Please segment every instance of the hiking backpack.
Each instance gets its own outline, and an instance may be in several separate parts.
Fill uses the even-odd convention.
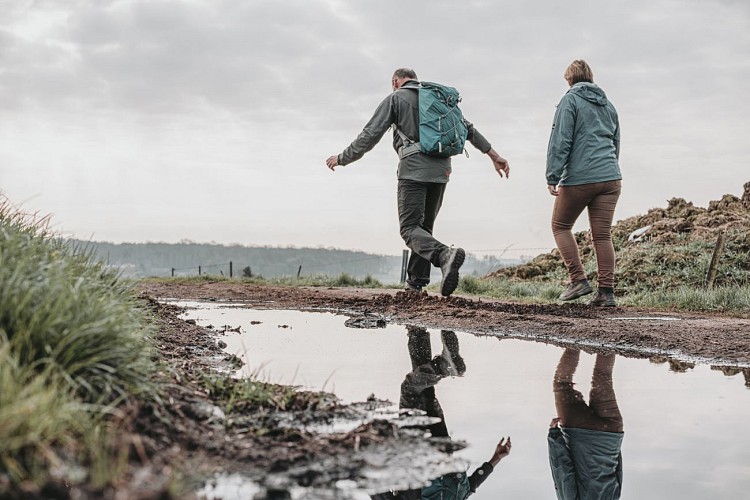
[[[466,473],[451,473],[440,477],[431,481],[430,485],[421,490],[421,500],[464,500],[472,493],[470,483]]]
[[[399,151],[400,159],[419,152],[433,156],[448,157],[462,153],[468,134],[468,129],[458,104],[461,99],[458,91],[454,88],[430,82],[420,82],[418,87],[409,85],[402,87],[418,90],[419,114],[419,142],[410,139],[396,127],[396,131],[404,142],[403,146]]]

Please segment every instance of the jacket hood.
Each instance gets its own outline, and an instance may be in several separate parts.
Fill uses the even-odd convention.
[[[579,82],[571,87],[568,92],[572,93],[590,102],[604,107],[608,101],[605,93],[597,84],[586,82]]]

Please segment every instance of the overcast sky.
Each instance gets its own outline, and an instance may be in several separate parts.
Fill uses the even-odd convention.
[[[326,157],[338,153],[353,140],[390,89],[390,76],[396,67],[413,67],[421,79],[452,85],[463,94],[463,112],[511,164],[511,179],[499,179],[488,158],[469,146],[470,158],[457,157],[435,233],[439,239],[476,253],[535,254],[554,246],[549,224],[553,198],[548,194],[544,175],[546,147],[555,106],[568,87],[561,76],[572,59],[583,58],[592,66],[595,79],[618,109],[622,129],[621,164],[624,180],[616,220],[643,213],[677,195],[702,206],[726,193],[741,194],[743,182],[749,181],[750,107],[750,1],[742,0],[485,1],[203,0],[169,1],[155,0],[0,0],[0,191],[26,211],[51,214],[55,229],[68,236],[110,242],[179,241],[334,247],[398,255],[404,246],[398,232],[396,205],[396,156],[387,137],[360,161],[331,173],[323,164]]]

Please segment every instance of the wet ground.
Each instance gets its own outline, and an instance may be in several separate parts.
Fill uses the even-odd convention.
[[[328,310],[357,315],[369,314],[403,323],[407,322],[435,328],[450,328],[480,334],[502,333],[506,336],[569,344],[600,346],[636,355],[661,353],[687,360],[697,359],[719,365],[750,367],[750,319],[703,314],[623,308],[592,308],[579,304],[517,304],[488,299],[453,297],[446,299],[434,294],[409,294],[397,290],[259,286],[228,282],[195,284],[141,283],[140,288],[149,296],[190,300],[229,301],[258,308],[313,310]]]
[[[578,362],[569,368],[575,388],[590,405],[592,387],[600,385],[593,368],[608,355],[614,363],[605,378],[623,421],[623,498],[740,498],[750,486],[750,438],[745,438],[745,416],[750,414],[750,393],[741,374],[729,377],[707,365],[668,364],[665,358],[639,359],[585,352],[494,335],[490,336],[379,322],[369,317],[346,318],[330,313],[251,309],[213,303],[184,303],[184,316],[219,332],[226,352],[237,355],[246,363],[236,374],[251,375],[312,390],[332,391],[346,403],[366,400],[371,394],[394,403],[367,417],[397,421],[399,410],[419,407],[438,421],[421,427],[464,448],[452,453],[453,464],[420,463],[414,449],[401,452],[410,458],[406,464],[367,456],[362,463],[362,477],[349,480],[350,493],[359,492],[364,498],[393,489],[417,487],[432,466],[435,477],[451,470],[470,475],[489,459],[500,437],[512,435],[513,451],[478,488],[474,498],[555,498],[547,440],[550,420],[557,415],[565,392],[553,390],[556,372],[560,372],[563,356],[576,357]],[[221,479],[204,491],[208,499],[218,493],[234,499],[259,485],[240,484],[238,476]],[[364,422],[344,419],[315,427],[316,432],[345,432]]]
[[[618,353],[610,375],[623,421],[623,498],[739,498],[748,486],[748,441],[742,431],[750,394],[747,390],[750,321],[744,319],[620,309],[602,311],[580,306],[528,306],[473,299],[407,295],[396,291],[262,287],[228,283],[193,285],[143,284],[144,293],[152,297],[231,303],[232,308],[217,309],[220,318],[207,318],[207,309],[193,309],[195,323],[176,317],[183,310],[160,306],[160,349],[175,367],[176,385],[170,397],[171,425],[148,424],[146,446],[154,464],[183,462],[196,480],[195,489],[212,498],[344,498],[368,498],[385,483],[401,490],[428,483],[433,474],[466,470],[468,477],[491,455],[500,436],[513,435],[514,450],[478,488],[474,498],[555,498],[546,441],[551,417],[560,412],[552,384],[567,346],[569,355],[583,348],[574,379],[587,402],[597,354]],[[345,402],[293,412],[250,412],[244,425],[229,424],[216,416],[214,399],[203,392],[197,372],[219,368],[234,370],[231,353],[244,357],[243,369],[274,381],[334,392]],[[399,415],[399,406],[419,407],[419,400],[433,420]],[[338,314],[302,313],[291,310],[334,311]],[[461,359],[452,356],[450,347],[457,343]],[[216,475],[217,481],[207,484],[201,480]],[[245,317],[222,320],[229,313]]]

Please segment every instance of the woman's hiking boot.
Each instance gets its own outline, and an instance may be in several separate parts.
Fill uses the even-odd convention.
[[[461,248],[448,248],[442,253],[440,260],[440,267],[442,272],[441,295],[445,297],[449,296],[457,288],[459,281],[459,269],[465,261],[465,251]]]
[[[600,307],[612,307],[616,306],[616,302],[613,291],[606,291],[599,288],[595,296],[587,303],[591,306]]]
[[[566,301],[570,301],[591,293],[593,291],[587,279],[583,279],[572,283],[559,295],[559,300]]]

